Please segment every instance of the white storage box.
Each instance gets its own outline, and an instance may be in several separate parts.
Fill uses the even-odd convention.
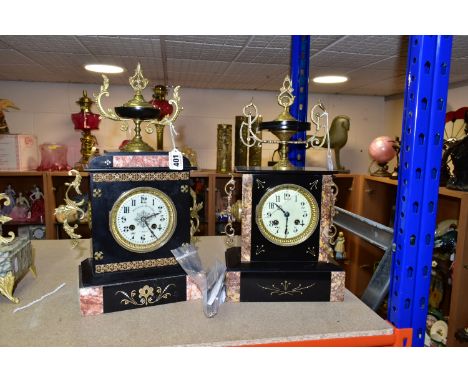
[[[37,139],[34,135],[12,134],[0,134],[0,170],[5,171],[17,171],[36,170],[39,164],[39,155],[38,150]]]

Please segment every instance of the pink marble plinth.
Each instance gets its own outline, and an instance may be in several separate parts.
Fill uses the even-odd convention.
[[[113,168],[123,168],[146,167],[168,167],[169,161],[167,155],[159,155],[155,156],[147,155],[136,155],[134,156],[127,155],[123,156],[113,156]]]
[[[89,287],[87,288],[80,288],[79,293],[80,291],[80,308],[82,316],[94,315],[98,315],[103,313],[103,291],[102,287]]]

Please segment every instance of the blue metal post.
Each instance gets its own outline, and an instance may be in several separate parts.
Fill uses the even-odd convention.
[[[412,346],[423,346],[424,342],[426,322],[428,307],[434,234],[436,223],[439,181],[450,64],[452,36],[410,36],[402,127],[401,152],[394,232],[394,248],[388,304],[388,318],[396,328],[413,328]]]
[[[291,62],[290,66],[291,72],[291,84],[294,90],[295,101],[290,108],[290,112],[293,117],[302,122],[307,121],[308,113],[308,90],[309,68],[310,44],[310,36],[292,36],[291,53]],[[292,164],[298,167],[305,167],[305,145],[289,145],[289,155],[288,157]],[[294,135],[291,140],[306,140],[306,133],[302,132]]]

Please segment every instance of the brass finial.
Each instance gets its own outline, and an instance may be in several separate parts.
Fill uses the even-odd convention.
[[[164,100],[167,95],[168,92],[166,86],[162,85],[156,85],[153,89],[153,98],[157,100]]]
[[[280,90],[280,93],[277,98],[278,104],[284,108],[281,114],[277,117],[276,121],[286,121],[291,120],[295,121],[296,119],[291,115],[289,111],[289,107],[293,104],[295,97],[292,93],[294,89],[292,88],[291,79],[287,74],[283,82],[283,85]]]
[[[91,105],[94,103],[88,96],[86,90],[83,90],[83,96],[77,101],[75,102],[80,106],[80,110],[86,112],[90,112]]]
[[[129,77],[129,85],[133,88],[135,93],[133,98],[123,105],[126,107],[153,107],[150,103],[146,102],[142,94],[142,92],[146,87],[149,81],[144,77],[142,72],[140,63],[138,63],[137,67],[133,76]]]

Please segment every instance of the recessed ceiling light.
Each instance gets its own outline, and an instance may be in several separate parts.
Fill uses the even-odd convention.
[[[321,76],[313,78],[313,82],[318,83],[331,84],[338,83],[342,83],[347,81],[348,79],[347,77],[343,76]]]
[[[90,65],[85,65],[85,69],[89,71],[100,73],[108,73],[106,74],[115,73],[121,73],[125,70],[121,67],[112,65],[94,64],[88,64]]]

